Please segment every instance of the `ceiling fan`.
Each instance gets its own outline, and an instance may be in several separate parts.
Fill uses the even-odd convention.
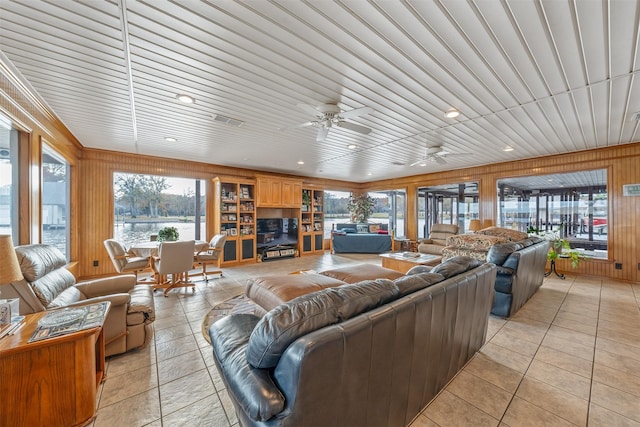
[[[335,126],[364,134],[370,133],[371,129],[345,120],[373,113],[373,108],[369,107],[363,107],[346,111],[342,111],[337,105],[331,104],[323,104],[318,106],[314,106],[307,104],[297,104],[298,107],[309,114],[314,115],[316,119],[301,124],[295,127],[301,127],[312,126],[318,128],[316,141],[321,142],[325,140],[331,127]]]
[[[439,164],[447,164],[445,157],[448,155],[466,155],[470,153],[456,153],[454,154],[444,150],[441,145],[427,148],[425,154],[422,158],[408,166],[412,166],[410,167],[418,165],[421,166],[426,166],[427,162],[434,161]]]

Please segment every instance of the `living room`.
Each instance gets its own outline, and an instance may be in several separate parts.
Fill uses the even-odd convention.
[[[484,109],[476,99],[465,95],[470,89],[452,79],[440,77],[440,82],[449,82],[454,96],[444,102],[442,93],[428,92],[424,83],[435,76],[423,70],[419,79],[398,78],[407,85],[401,92],[411,100],[408,88],[414,87],[419,99],[438,99],[427,104],[417,100],[405,107],[398,105],[386,109],[379,93],[366,96],[361,83],[355,83],[369,68],[358,54],[348,57],[352,64],[361,64],[356,77],[347,79],[349,90],[344,94],[334,88],[336,82],[324,76],[314,75],[303,83],[298,77],[299,71],[291,78],[295,83],[293,88],[279,80],[277,86],[273,80],[259,88],[261,80],[245,80],[246,90],[237,88],[234,95],[218,103],[211,101],[220,93],[207,93],[201,86],[215,86],[213,79],[202,85],[179,84],[172,78],[167,80],[162,89],[142,81],[141,74],[129,74],[137,87],[136,91],[124,90],[117,95],[126,98],[126,107],[110,101],[108,95],[94,104],[66,100],[73,88],[81,89],[77,96],[90,98],[104,95],[97,85],[73,83],[74,79],[81,80],[78,74],[66,81],[45,80],[65,73],[42,66],[46,70],[39,79],[33,59],[22,58],[20,51],[42,57],[45,64],[55,60],[41,51],[17,42],[33,38],[33,45],[47,46],[56,35],[38,38],[39,25],[21,22],[32,13],[34,22],[46,22],[48,14],[55,16],[55,25],[65,21],[65,14],[56,6],[36,5],[33,12],[24,11],[30,6],[18,3],[1,5],[3,23],[0,61],[1,79],[0,115],[3,123],[15,131],[13,145],[6,147],[13,173],[10,196],[3,194],[11,212],[11,230],[16,246],[42,242],[45,214],[42,209],[42,200],[47,196],[42,181],[42,165],[51,151],[69,164],[70,176],[68,192],[69,212],[65,226],[68,233],[68,256],[74,275],[80,279],[109,276],[116,274],[110,259],[103,245],[103,241],[113,236],[117,210],[114,206],[114,173],[157,175],[205,181],[204,193],[215,194],[215,178],[230,177],[234,180],[256,183],[258,178],[266,176],[276,180],[298,182],[301,187],[329,191],[340,191],[356,194],[388,191],[401,189],[405,193],[404,220],[404,237],[412,241],[418,240],[421,232],[420,225],[419,188],[473,182],[478,185],[477,218],[499,225],[501,200],[498,187],[501,180],[599,170],[606,170],[608,213],[607,258],[584,258],[575,269],[564,259],[558,260],[558,270],[568,275],[570,281],[551,280],[567,296],[597,280],[601,284],[624,283],[628,291],[635,294],[637,309],[640,253],[637,243],[640,239],[640,202],[637,196],[627,195],[624,187],[640,183],[640,144],[633,112],[639,111],[636,76],[639,70],[636,62],[628,62],[626,68],[620,65],[623,57],[629,59],[635,51],[629,40],[637,40],[637,26],[628,23],[638,12],[638,6],[620,2],[613,2],[614,16],[605,19],[614,29],[614,37],[608,42],[622,47],[623,53],[612,54],[614,71],[601,80],[563,85],[555,82],[553,88],[549,87],[544,96],[539,93],[529,99]],[[379,258],[356,255],[333,255],[323,252],[329,249],[329,240],[324,240],[322,251],[289,259],[263,263],[252,262],[229,264],[224,268],[226,277],[206,283],[198,283],[194,299],[190,299],[188,294],[172,295],[168,298],[155,298],[157,313],[153,345],[132,355],[113,358],[107,365],[107,372],[114,380],[124,373],[132,375],[141,382],[148,382],[149,389],[136,388],[134,393],[119,394],[109,388],[126,385],[114,381],[110,386],[108,379],[104,385],[108,398],[100,403],[96,425],[102,425],[106,415],[100,416],[100,412],[115,417],[119,413],[136,413],[135,408],[143,408],[140,413],[153,413],[151,417],[143,418],[148,425],[175,424],[186,423],[190,416],[208,411],[204,407],[215,407],[220,419],[207,425],[233,425],[235,421],[229,399],[225,398],[211,358],[210,345],[204,341],[199,329],[203,313],[222,301],[236,294],[249,276],[286,273],[298,270],[328,268],[332,262],[345,265],[361,262],[376,262]],[[297,103],[316,106],[326,102],[339,104],[345,113],[351,110],[371,106],[376,111],[371,114],[353,118],[346,122],[368,127],[373,130],[367,135],[336,126],[329,129],[324,142],[319,142],[316,125],[293,130],[289,129],[311,118],[306,111],[297,107]],[[178,408],[158,397],[164,390],[176,395],[187,383],[174,383],[177,377],[158,379],[159,370],[165,373],[184,363],[186,356],[167,363],[170,359],[191,353],[189,357],[196,355],[198,362],[186,376],[205,370],[212,383],[204,385],[206,391],[198,401],[200,405],[187,410],[187,403]],[[183,19],[169,18],[177,12],[164,5],[155,10],[151,5],[134,2],[130,6],[131,30],[134,35],[154,17],[160,20],[165,30],[173,24],[188,32]],[[251,117],[244,126],[233,128],[203,122],[210,121],[211,114],[228,111],[221,106],[226,103],[237,111],[247,112],[239,118]],[[203,239],[209,240],[216,229],[214,199],[209,197],[206,201]],[[569,60],[571,49],[563,45],[562,49],[541,56],[538,72],[543,75],[551,55],[557,54],[560,62]],[[348,16],[358,16],[356,5],[347,6],[340,4],[340,34],[347,33]],[[179,103],[174,96],[188,89],[196,96],[195,108]],[[71,11],[86,30],[93,18],[85,4],[82,10]],[[148,105],[154,103],[167,112],[162,114],[155,126],[159,131],[149,135],[151,127],[149,118],[157,113]],[[121,30],[119,12],[109,3],[109,28]],[[442,157],[447,164],[429,158],[428,148],[443,147],[451,153]],[[450,23],[463,16],[456,13],[461,6],[451,4],[438,12],[450,17]],[[368,4],[359,21],[374,20],[381,11]],[[450,108],[457,108],[468,117],[455,121],[444,118],[444,113]],[[277,18],[283,17],[269,6],[261,12],[274,17],[268,28],[277,34]],[[91,36],[86,50],[81,54],[91,56],[90,49],[99,49],[101,34]],[[106,69],[107,60],[94,68],[97,81],[111,81],[109,74],[96,69]],[[237,106],[241,98],[245,104],[251,104],[250,91],[256,92],[259,108]],[[502,319],[492,318],[490,325],[496,332],[505,325]],[[602,22],[600,12],[588,12],[588,22]],[[605,99],[615,98],[613,110],[602,107],[601,96]],[[586,52],[584,69],[605,66],[592,64],[593,59]],[[133,126],[128,118],[123,122],[111,118],[114,113],[122,118],[134,111]],[[177,136],[180,142],[167,147],[164,136]],[[527,15],[527,7],[520,5],[523,10],[512,11],[521,21]],[[148,71],[144,59],[134,63],[138,72]],[[530,3],[539,20],[545,6]],[[140,50],[145,44],[145,37],[137,35],[135,47]],[[477,82],[467,87],[480,92],[489,91]],[[576,14],[559,7],[558,16],[569,15],[576,19]],[[630,411],[622,415],[629,421],[640,422]],[[593,97],[591,108],[581,108],[583,100]],[[503,151],[504,145],[511,141],[516,153]],[[543,113],[536,113],[527,107],[551,108]],[[141,371],[134,373],[129,369],[134,367],[147,367],[146,375]],[[241,139],[249,140],[254,144],[246,146],[235,145]],[[138,100],[137,108],[128,102],[129,94]],[[263,99],[267,98],[276,99],[284,97],[273,106]],[[637,315],[628,315],[628,323],[637,324]],[[75,43],[81,43],[69,31],[62,39],[72,38]],[[187,16],[201,18],[208,14],[191,12]],[[332,72],[339,68],[336,64],[345,58],[334,58]],[[379,85],[384,86],[384,77],[375,72]],[[317,3],[315,14],[329,6]],[[176,346],[184,345],[185,352],[173,353]],[[554,21],[550,26],[556,31],[563,26]],[[398,22],[391,18],[389,28],[397,28]],[[190,78],[195,81],[204,77],[201,72]],[[551,123],[543,131],[538,128],[545,121]],[[638,399],[631,386],[625,392]],[[421,118],[422,111],[428,111],[429,121]],[[164,65],[159,68],[170,74],[171,67]],[[218,52],[203,63],[216,61]],[[59,93],[47,90],[47,86],[58,87]],[[368,30],[367,37],[378,37],[374,31]],[[161,42],[149,51],[161,51]],[[492,70],[484,59],[483,70]],[[506,117],[513,113],[522,122]],[[127,80],[118,78],[119,84],[128,85]],[[560,106],[570,109],[571,113],[561,112]],[[212,140],[212,148],[200,143]],[[123,422],[122,425],[134,425],[139,421]],[[290,141],[287,149],[279,139]],[[308,64],[303,69],[311,74],[312,68]],[[319,54],[327,56],[326,50],[318,48]],[[481,16],[480,6],[475,5],[474,10]],[[396,145],[384,145],[385,141],[394,141]],[[605,408],[604,404],[590,402],[595,406]],[[322,159],[312,160],[310,152]],[[304,159],[304,165],[297,164],[296,159]],[[87,116],[76,116],[83,109]],[[291,210],[281,217],[292,217]],[[566,283],[574,284],[573,290],[569,290]],[[604,413],[593,409],[593,416]],[[372,49],[367,55],[377,58]],[[465,72],[469,72],[475,65],[469,65]],[[430,425],[424,420],[416,425]],[[638,337],[632,334],[637,348]],[[394,68],[387,76],[399,72]],[[192,122],[191,113],[199,118]],[[468,45],[473,46],[471,39],[466,38]],[[318,87],[321,76],[325,83]],[[429,52],[421,51],[421,55],[429,56]],[[183,123],[190,123],[187,129],[182,127]],[[495,120],[501,120],[500,124],[491,124]],[[157,97],[156,101],[150,101],[152,95]],[[165,365],[155,362],[161,358]],[[533,129],[530,136],[525,129]],[[346,145],[361,146],[352,149]],[[394,165],[390,159],[403,165]],[[595,418],[588,424],[597,424]],[[509,130],[505,123],[513,124]],[[156,394],[145,393],[153,389]],[[160,400],[164,408],[160,413]],[[381,15],[391,13],[387,9]],[[330,25],[324,19],[322,25]],[[616,44],[622,38],[626,42]],[[310,64],[318,66],[314,59]],[[264,133],[264,141],[258,137]],[[257,10],[263,6],[253,5]],[[202,119],[205,110],[207,119]],[[454,99],[465,98],[465,102]],[[416,16],[421,13],[414,9]],[[608,121],[599,118],[606,116]]]

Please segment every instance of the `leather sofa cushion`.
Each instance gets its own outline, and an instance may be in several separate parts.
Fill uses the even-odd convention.
[[[392,281],[385,279],[377,279],[368,281],[331,288],[299,297],[277,307],[267,313],[258,323],[254,329],[249,340],[246,353],[248,363],[257,368],[271,368],[276,366],[282,354],[290,344],[298,338],[320,328],[343,321],[399,297],[399,289]]]
[[[284,410],[285,399],[271,377],[269,370],[255,369],[248,364],[245,353],[251,332],[259,321],[259,317],[248,314],[235,314],[223,318],[214,323],[209,329],[209,333],[214,350],[213,354],[219,367],[225,373],[224,377],[229,392],[234,402],[252,419],[258,421],[266,421]]]
[[[418,245],[418,252],[422,253],[438,255],[442,255],[443,248],[445,248],[444,243],[440,244],[428,243],[422,243]]]
[[[422,272],[423,273],[411,274],[407,274],[407,275],[394,280],[394,282],[398,288],[401,296],[405,296],[418,290],[423,289],[440,282],[445,279],[443,275],[438,273]],[[418,267],[426,267],[424,266],[415,266]]]
[[[346,282],[334,278],[319,274],[292,274],[290,275],[267,276],[259,278],[251,278],[247,280],[246,294],[250,299],[263,308],[268,311],[283,303],[303,295],[319,291],[323,289],[342,285]]]
[[[71,286],[64,290],[53,300],[48,304],[47,308],[50,309],[68,306],[82,300],[85,300],[86,298],[79,290],[79,289],[71,285]]]
[[[50,245],[43,244],[39,245],[32,245],[18,246],[15,249],[23,276],[29,283],[34,282],[45,276],[49,273],[66,265],[66,259],[63,253],[57,247]]]
[[[433,267],[430,273],[437,273],[442,275],[446,279],[480,266],[484,262],[467,256],[456,256],[446,260],[446,261]]]
[[[494,288],[496,292],[499,292],[508,294],[512,294],[513,274],[497,274]]]
[[[128,310],[127,321],[127,325],[134,325],[142,323],[151,323],[155,320],[155,316],[153,296],[151,292],[149,292],[149,285],[135,285],[133,289],[129,291],[130,299]]]
[[[44,276],[33,282],[29,283],[36,295],[43,305],[48,308],[60,306],[72,303],[84,298],[80,298],[81,292],[65,295],[60,295],[63,293],[75,284],[75,278],[66,268],[62,267],[50,272]],[[52,304],[60,296],[61,299]]]
[[[497,244],[491,247],[487,253],[486,261],[498,265],[502,265],[512,253],[520,248],[521,246],[514,243],[504,243],[502,244]]]
[[[372,264],[358,264],[358,265],[323,271],[319,274],[340,280],[347,283],[355,283],[370,279],[383,278],[393,280],[399,277],[403,276],[403,274],[397,271]]]

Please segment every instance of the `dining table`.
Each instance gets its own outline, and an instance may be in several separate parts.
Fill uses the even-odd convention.
[[[146,241],[144,242],[136,242],[130,246],[129,251],[130,252],[139,257],[148,257],[157,256],[159,247],[161,243],[160,241]],[[195,240],[195,245],[194,250],[195,252],[199,251],[208,247],[209,242],[201,240]]]

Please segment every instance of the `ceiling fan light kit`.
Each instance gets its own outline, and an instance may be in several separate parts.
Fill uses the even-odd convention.
[[[316,141],[321,142],[325,140],[331,128],[335,126],[357,132],[365,135],[371,132],[370,128],[347,121],[345,120],[373,113],[373,109],[369,107],[363,107],[346,111],[342,111],[336,104],[323,104],[318,106],[314,106],[307,104],[297,104],[298,107],[307,113],[315,116],[315,120],[308,121],[295,127],[303,127],[312,126],[318,128]]]

